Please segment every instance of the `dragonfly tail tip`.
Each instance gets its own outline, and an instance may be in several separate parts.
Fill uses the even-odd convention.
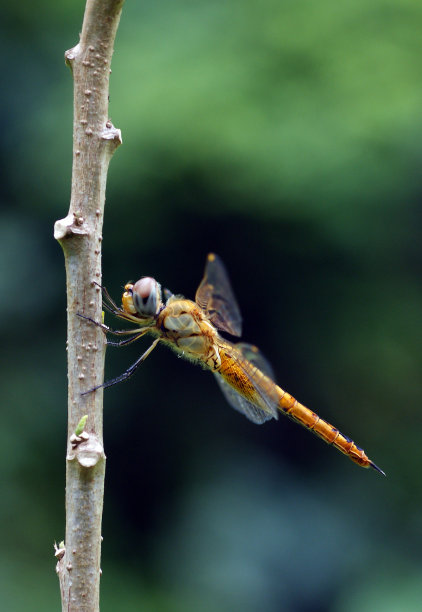
[[[385,472],[374,463],[375,462],[370,461],[370,467],[371,467],[375,470],[382,474],[384,476],[386,476]]]

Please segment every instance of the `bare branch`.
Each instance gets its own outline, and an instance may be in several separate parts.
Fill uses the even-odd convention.
[[[80,43],[65,53],[66,62],[72,70],[74,82],[73,162],[71,199],[69,213],[55,224],[54,235],[63,248],[66,267],[68,327],[68,429],[66,487],[66,532],[65,547],[60,547],[60,556],[57,568],[60,580],[63,611],[93,612],[99,610],[101,530],[105,466],[103,443],[102,390],[81,397],[82,392],[102,382],[105,350],[105,339],[101,329],[76,316],[78,312],[97,320],[101,320],[101,292],[97,284],[101,282],[101,243],[107,172],[110,159],[121,141],[120,131],[113,126],[108,116],[109,78],[114,41],[124,0],[87,0]],[[87,415],[85,429],[81,433],[78,427],[83,415]]]

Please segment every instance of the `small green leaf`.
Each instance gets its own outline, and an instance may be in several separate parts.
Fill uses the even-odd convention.
[[[88,417],[88,415],[84,415],[80,420],[75,430],[75,435],[79,436],[84,430],[85,425]]]

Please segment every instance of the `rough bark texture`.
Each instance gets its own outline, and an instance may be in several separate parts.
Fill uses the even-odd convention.
[[[107,171],[112,154],[121,142],[120,131],[114,128],[108,117],[109,74],[115,36],[124,0],[87,0],[80,43],[65,53],[66,62],[72,70],[74,82],[73,160],[71,201],[68,216],[56,222],[54,234],[64,250],[67,282],[68,342],[68,436],[66,466],[66,529],[65,548],[57,553],[63,612],[99,611],[101,531],[105,466],[103,443],[102,390],[81,397],[81,393],[102,382],[105,350],[104,335],[100,329],[77,317],[78,312],[101,321],[101,291],[95,283],[101,283],[101,245]],[[88,416],[83,435],[75,437],[74,433],[83,414]]]

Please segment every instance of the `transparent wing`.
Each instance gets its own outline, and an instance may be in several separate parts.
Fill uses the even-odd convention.
[[[201,309],[205,311],[211,322],[219,329],[227,332],[235,336],[241,336],[242,323],[240,311],[235,297],[231,287],[229,279],[223,264],[218,256],[211,253],[207,258],[204,276],[200,284],[196,293],[196,302]]]
[[[229,404],[236,410],[245,415],[248,419],[257,424],[261,424],[268,420],[274,418],[272,414],[269,413],[247,400],[241,395],[218,374],[216,372],[215,377],[220,388]]]
[[[235,409],[243,414],[254,423],[260,424],[273,418],[278,419],[277,404],[277,392],[276,387],[272,380],[273,375],[271,366],[255,346],[244,343],[240,343],[230,347],[230,355],[227,355],[231,365],[227,368],[222,367],[221,372],[215,374],[218,383],[229,404]],[[225,345],[226,350],[229,345]]]
[[[268,377],[274,381],[275,377],[274,372],[272,367],[268,361],[256,346],[251,344],[241,342],[243,343],[235,343],[235,348],[241,352],[242,356],[255,366]]]

